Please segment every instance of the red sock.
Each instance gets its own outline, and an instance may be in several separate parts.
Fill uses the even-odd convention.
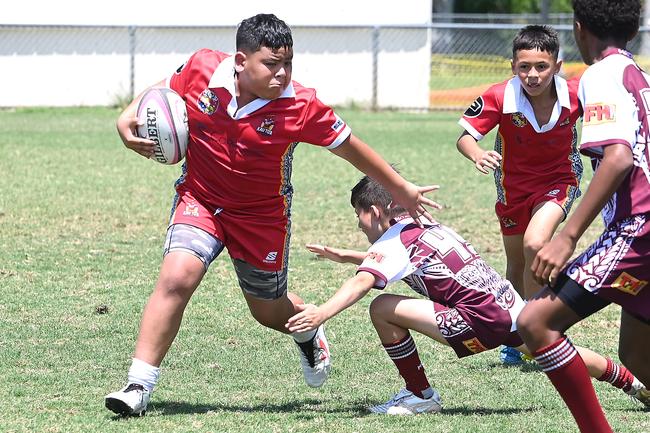
[[[423,399],[422,391],[431,387],[427,379],[414,342],[410,334],[407,334],[407,336],[396,342],[389,344],[382,344],[391,359],[395,364],[400,374],[406,382],[406,389]]]
[[[621,389],[626,392],[630,390],[635,377],[625,366],[614,363],[610,358],[607,358],[607,365],[605,373],[596,380],[608,382],[615,387]]]
[[[578,425],[581,433],[614,433],[607,421],[597,398],[584,362],[568,338],[563,336],[561,339],[546,347],[540,349],[534,353],[535,358],[567,405]]]

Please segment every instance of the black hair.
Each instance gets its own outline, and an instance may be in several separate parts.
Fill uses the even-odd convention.
[[[369,211],[373,205],[381,209],[391,218],[407,212],[402,206],[396,205],[391,206],[393,199],[389,192],[378,182],[368,176],[364,176],[352,189],[350,202],[352,207],[361,209],[365,211]]]
[[[516,59],[517,52],[521,50],[537,50],[550,53],[557,61],[560,46],[558,34],[556,30],[549,26],[543,25],[529,25],[519,30],[519,31],[513,40],[512,47],[513,60]]]
[[[599,39],[611,38],[627,42],[632,39],[639,29],[641,10],[641,0],[572,0],[572,4],[574,11],[574,18],[577,21]]]
[[[288,25],[273,14],[259,14],[244,20],[239,24],[236,35],[236,47],[237,51],[250,52],[256,52],[262,47],[267,47],[271,49],[289,48],[293,48],[293,43],[291,31]]]

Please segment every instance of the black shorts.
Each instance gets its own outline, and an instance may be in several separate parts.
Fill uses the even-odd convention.
[[[583,319],[588,317],[609,305],[611,302],[589,291],[562,272],[558,277],[555,285],[549,288],[568,306]],[[644,323],[650,324],[650,321],[628,312],[632,316]]]

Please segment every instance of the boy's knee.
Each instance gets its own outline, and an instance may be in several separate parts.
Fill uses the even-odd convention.
[[[535,314],[531,314],[530,309],[524,308],[521,312],[517,318],[517,330],[518,332],[524,340],[528,340],[531,336],[536,334],[540,329],[541,331],[540,321],[536,319]]]
[[[373,321],[380,317],[384,316],[387,308],[389,297],[385,294],[381,294],[374,298],[369,307],[369,311],[371,318]]]
[[[548,240],[535,236],[528,236],[524,238],[524,253],[527,258],[534,258],[538,251],[541,250],[547,241]]]

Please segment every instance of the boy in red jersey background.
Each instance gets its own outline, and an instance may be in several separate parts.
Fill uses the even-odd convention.
[[[465,112],[459,123],[465,130],[458,140],[457,147],[462,154],[472,161],[479,172],[487,174],[489,169],[494,170],[497,198],[495,209],[500,224],[507,261],[506,277],[526,300],[534,295],[540,288],[531,275],[530,267],[537,251],[549,240],[561,222],[566,218],[574,201],[580,194],[579,183],[582,172],[582,164],[577,148],[576,122],[581,113],[577,98],[578,79],[567,81],[558,76],[562,63],[558,58],[559,44],[557,32],[548,26],[531,25],[521,29],[513,40],[512,65],[513,78],[493,86],[477,99]],[[476,143],[497,126],[498,130],[494,150],[484,150]],[[504,347],[500,357],[506,364],[521,363],[520,355],[511,348]]]
[[[300,297],[286,290],[293,187],[290,182],[293,152],[299,141],[324,147],[382,183],[415,216],[428,213],[423,205],[438,206],[421,194],[436,187],[418,187],[406,181],[366,144],[352,134],[348,125],[316,97],[315,91],[291,80],[293,45],[291,31],[283,21],[270,14],[260,14],[243,21],[237,29],[235,55],[207,49],[199,50],[169,78],[155,86],[169,86],[186,101],[190,137],[183,173],[176,184],[176,194],[164,248],[164,256],[157,283],[144,309],[133,360],[125,388],[105,396],[106,407],[116,413],[127,415],[144,413],[159,376],[159,367],[178,331],[185,307],[204,276],[211,262],[226,248],[233,263],[243,295],[254,318],[264,326],[286,333],[285,321],[298,311],[295,305],[304,303]],[[291,334],[298,347],[305,380],[309,386],[318,387],[324,383],[330,369],[329,349],[322,327],[316,330]],[[135,136],[137,97],[119,116],[116,127],[125,146],[146,157],[153,155],[153,142]]]
[[[650,183],[649,150],[650,76],[641,70],[625,47],[636,34],[640,25],[641,4],[640,0],[573,0],[574,18],[574,36],[584,62],[589,66],[580,79],[579,98],[584,111],[580,150],[591,158],[594,175],[583,198],[560,232],[539,251],[533,263],[533,271],[538,283],[547,285],[524,309],[518,320],[520,334],[570,410],[582,433],[612,433],[588,377],[583,360],[564,333],[568,328],[613,302],[622,306],[619,334],[619,358],[644,383],[650,382],[650,257]],[[569,261],[580,238],[600,211],[605,224],[605,231],[591,246],[576,258]]]
[[[350,201],[358,218],[358,225],[372,244],[368,252],[340,249],[311,244],[307,246],[310,251],[337,262],[347,262],[359,265],[356,276],[345,282],[336,294],[320,306],[308,305],[298,307],[305,310],[290,318],[287,325],[292,332],[316,329],[323,323],[361,299],[373,288],[384,290],[392,283],[401,280],[424,298],[382,293],[373,300],[370,307],[370,316],[381,343],[405,382],[405,387],[386,403],[371,407],[370,412],[392,415],[410,415],[440,411],[442,407],[440,396],[429,383],[410,332],[414,330],[452,348],[460,359],[507,343],[529,353],[516,331],[515,322],[525,303],[509,282],[503,278],[481,258],[471,245],[450,228],[436,222],[427,222],[420,228],[402,207],[392,205],[392,197],[376,182],[366,176],[352,189]],[[588,349],[580,348],[591,376],[607,382],[633,396],[647,389],[626,368]],[[610,368],[616,370],[617,374],[607,374]]]

